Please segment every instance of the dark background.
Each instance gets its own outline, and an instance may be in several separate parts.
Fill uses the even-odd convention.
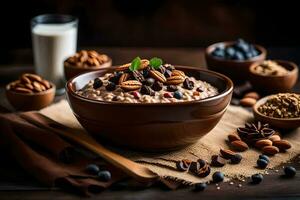
[[[0,38],[0,64],[12,64],[14,60],[22,55],[23,50],[31,51],[30,19],[37,15],[47,13],[58,13],[75,15],[80,19],[78,48],[89,47],[205,47],[210,44],[219,41],[236,39],[240,37],[253,42],[261,44],[267,47],[290,47],[297,48],[300,44],[298,1],[288,0],[283,1],[235,0],[122,0],[36,0],[18,1],[10,0],[1,5],[0,20],[1,25]],[[31,62],[32,58],[29,52],[29,57],[26,61]]]

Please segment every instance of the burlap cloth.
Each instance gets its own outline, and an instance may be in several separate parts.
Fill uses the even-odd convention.
[[[252,114],[248,111],[240,107],[234,106],[229,106],[226,112],[218,125],[208,134],[202,138],[193,145],[181,150],[165,153],[158,154],[150,153],[135,152],[123,149],[118,149],[114,147],[107,147],[128,158],[141,163],[160,175],[172,179],[177,180],[183,183],[189,184],[211,180],[211,175],[205,178],[199,178],[189,173],[176,171],[175,163],[174,161],[186,158],[193,160],[201,158],[209,162],[213,154],[218,154],[220,148],[228,148],[228,144],[226,143],[227,135],[235,131],[237,127],[244,125],[246,121],[252,120]],[[226,175],[227,179],[234,178],[241,178],[250,176],[255,173],[263,173],[267,171],[255,168],[257,159],[260,152],[252,149],[242,153],[243,159],[241,163],[237,165],[228,164],[221,168],[212,168],[212,172],[217,171],[221,171]],[[41,113],[67,126],[77,129],[82,130],[82,129],[72,112],[66,100],[61,100],[63,101],[41,110]],[[300,128],[289,133],[284,133],[283,137],[292,143],[292,148],[288,151],[284,153],[280,153],[272,157],[268,167],[273,168],[288,161],[300,153]]]

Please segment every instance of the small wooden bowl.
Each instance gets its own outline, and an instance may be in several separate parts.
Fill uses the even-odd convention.
[[[102,69],[108,68],[112,66],[112,60],[110,57],[109,60],[101,65],[99,66],[91,67],[87,67],[83,68],[83,67],[72,66],[66,65],[64,63],[64,69],[65,79],[68,80],[80,74],[88,72],[95,71]]]
[[[253,111],[254,117],[257,121],[259,121],[270,124],[272,126],[281,129],[294,129],[300,127],[300,118],[279,118],[271,117],[264,115],[258,111],[258,107],[266,102],[267,100],[270,96],[266,96],[258,101],[257,102],[253,107]]]
[[[259,45],[255,44],[255,48],[261,53],[259,55],[247,60],[240,61],[238,60],[231,60],[219,58],[212,55],[212,52],[219,46],[226,46],[224,47],[231,45],[235,43],[234,41],[224,41],[226,42],[221,42],[213,44],[206,48],[205,53],[205,57],[208,69],[219,72],[226,75],[234,81],[234,83],[242,83],[246,81],[249,77],[249,68],[253,63],[258,62],[265,60],[267,54],[267,50],[263,47]]]
[[[272,94],[282,92],[290,92],[293,87],[296,83],[298,78],[298,68],[296,64],[292,62],[288,61],[280,60],[273,60],[276,62],[286,68],[289,72],[285,75],[281,76],[271,75],[267,76],[258,74],[254,71],[255,67],[260,64],[260,62],[254,63],[250,66],[250,81],[252,86],[258,91],[265,94]]]
[[[13,91],[9,89],[9,83],[6,87],[6,96],[11,105],[17,110],[20,111],[39,110],[45,107],[46,107],[52,103],[55,96],[56,87],[53,83],[49,83],[51,84],[51,88],[42,92],[36,93],[27,94],[25,93],[20,93]]]

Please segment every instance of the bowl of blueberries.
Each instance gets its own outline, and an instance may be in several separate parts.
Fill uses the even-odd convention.
[[[245,82],[249,76],[250,73],[249,68],[252,64],[256,62],[260,62],[266,59],[267,52],[265,48],[259,45],[249,43],[242,39],[239,39],[235,41],[229,41],[221,42],[213,44],[206,48],[205,55],[207,66],[210,70],[216,71],[226,75],[230,77],[235,83],[239,84]]]

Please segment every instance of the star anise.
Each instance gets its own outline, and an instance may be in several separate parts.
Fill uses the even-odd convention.
[[[263,124],[259,121],[256,123],[247,123],[246,122],[245,127],[239,127],[237,130],[238,133],[240,137],[244,140],[249,142],[253,142],[257,140],[268,138],[274,134],[275,132],[275,130],[269,127],[269,124]]]

